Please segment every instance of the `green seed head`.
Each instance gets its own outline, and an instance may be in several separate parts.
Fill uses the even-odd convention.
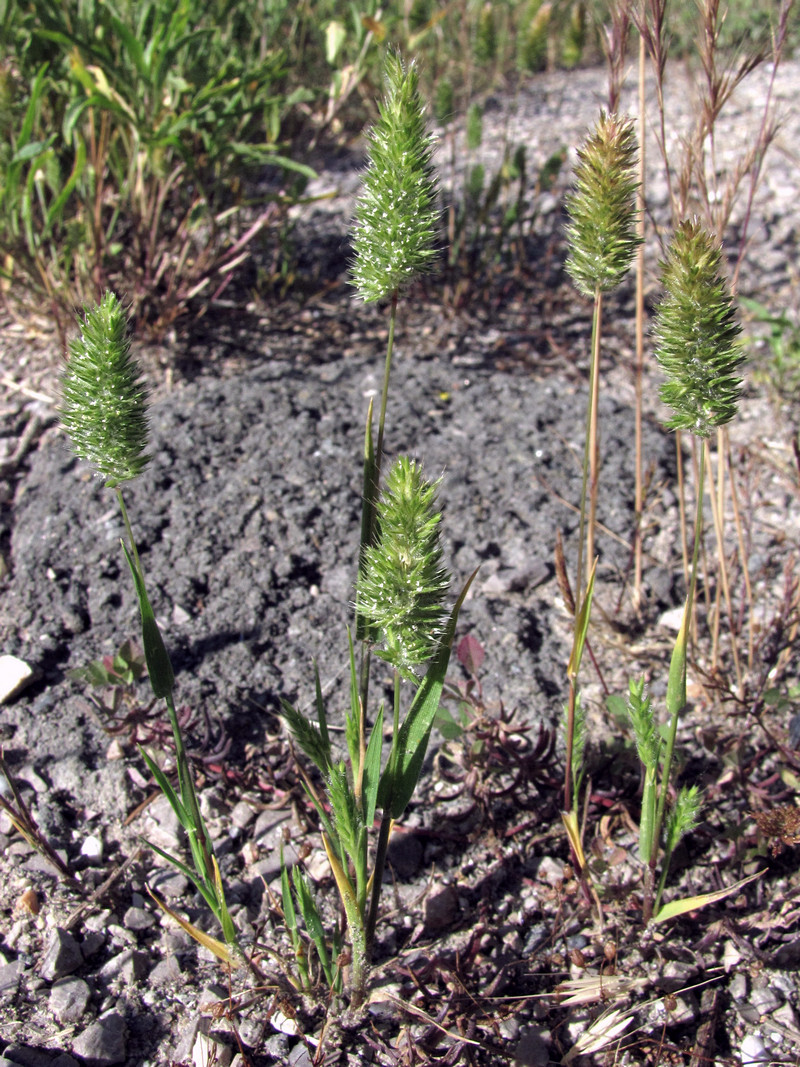
[[[432,137],[427,133],[416,69],[412,64],[407,71],[398,57],[391,54],[387,60],[386,76],[387,92],[380,110],[380,119],[368,134],[368,166],[363,178],[363,190],[355,209],[356,226],[354,238],[355,258],[352,268],[352,281],[364,302],[373,302],[395,293],[418,275],[431,269],[436,253],[436,190],[432,162]]]
[[[108,291],[100,304],[86,311],[80,336],[71,342],[69,348],[70,358],[62,383],[61,421],[71,440],[74,453],[91,464],[106,480],[107,486],[114,487],[139,475],[151,458],[145,453],[148,435],[147,410],[147,388],[141,380],[139,365],[131,354],[125,312],[116,296]]]
[[[690,787],[684,786],[680,788],[673,806],[668,815],[665,835],[667,852],[671,853],[677,846],[683,836],[693,831],[698,826],[702,802],[698,787],[694,785]]]
[[[721,252],[713,237],[695,220],[683,222],[677,229],[662,268],[662,279],[665,295],[657,310],[655,323],[656,357],[668,379],[661,389],[661,399],[673,409],[674,415],[666,424],[669,429],[685,429],[701,437],[708,437],[714,428],[730,421],[735,414],[741,393],[741,379],[736,373],[743,360],[741,349],[737,342],[741,329],[737,322],[729,289],[722,272]]]
[[[570,249],[566,266],[577,288],[587,296],[594,296],[597,289],[604,293],[616,287],[627,273],[640,240],[636,232],[637,217],[636,194],[638,183],[636,175],[637,145],[632,122],[602,112],[593,132],[578,152],[578,163],[575,173],[575,190],[566,202],[571,221],[567,233]]]
[[[439,529],[441,516],[435,509],[438,483],[429,483],[423,478],[421,467],[406,457],[400,457],[390,471],[378,507],[379,535],[377,543],[366,550],[364,567],[358,588],[358,609],[375,631],[385,648],[377,653],[398,669],[405,670],[426,662],[435,651],[441,637],[445,599],[450,579],[443,566]]]

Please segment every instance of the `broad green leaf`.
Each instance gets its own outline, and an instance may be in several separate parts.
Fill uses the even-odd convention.
[[[465,732],[463,726],[455,720],[448,708],[439,706],[434,722],[434,726],[446,740],[453,740],[461,738]]]
[[[761,870],[727,887],[720,890],[687,898],[682,898],[662,906],[652,920],[655,923],[663,922],[687,912],[697,910],[709,904],[722,900],[739,890],[765,873],[765,870]]]

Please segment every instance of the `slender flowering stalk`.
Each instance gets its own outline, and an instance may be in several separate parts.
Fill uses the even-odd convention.
[[[389,326],[376,443],[372,438],[372,408],[368,414],[365,452],[360,570],[363,574],[366,549],[374,543],[377,531],[376,510],[380,487],[387,405],[399,291],[419,274],[431,270],[436,254],[436,213],[437,193],[432,162],[433,139],[427,130],[423,103],[418,88],[418,76],[413,63],[407,70],[397,55],[389,55],[386,65],[386,95],[380,107],[380,119],[367,135],[368,165],[363,178],[363,190],[356,206],[352,279],[359,296],[366,302],[391,297]],[[370,639],[364,616],[357,604],[356,636],[361,642],[360,692],[362,709],[367,708],[370,664]]]
[[[173,698],[174,672],[146,590],[144,575],[120,485],[138,476],[147,466],[147,394],[137,361],[132,357],[125,313],[117,297],[108,291],[99,305],[87,310],[80,336],[70,344],[70,359],[62,387],[61,421],[71,438],[74,453],[91,463],[109,487],[115,489],[128,540],[121,543],[134,582],[141,615],[142,641],[150,682],[154,695],[165,702],[175,742],[178,789],[174,788],[157,763],[142,750],[143,758],[171,805],[188,838],[194,869],[155,846],[150,846],[192,881],[220,922],[228,947],[238,947],[235,928],[227,907],[219,869],[208,832],[201,814]],[[231,965],[237,965],[227,946],[184,923],[189,933]]]
[[[743,359],[736,341],[740,332],[730,292],[722,272],[720,250],[712,235],[695,220],[687,220],[677,228],[661,271],[666,295],[658,307],[655,320],[656,359],[668,377],[660,396],[674,411],[666,425],[673,429],[688,429],[700,439],[694,540],[690,579],[681,626],[672,656],[667,689],[666,706],[670,721],[665,745],[649,861],[646,869],[643,914],[645,922],[658,913],[671,853],[681,837],[696,825],[700,803],[696,790],[682,789],[670,814],[665,811],[679,715],[687,703],[686,676],[689,628],[696,585],[703,510],[706,439],[714,429],[727,423],[734,417],[741,392],[741,380],[737,373]],[[655,873],[663,829],[665,855],[660,882],[655,890]]]
[[[597,125],[580,150],[575,173],[575,190],[566,203],[571,220],[567,232],[569,251],[566,267],[578,289],[594,299],[588,403],[586,418],[580,509],[575,608],[577,636],[579,614],[589,609],[591,601],[584,572],[584,548],[586,553],[586,569],[592,571],[594,564],[594,539],[599,481],[598,408],[603,294],[617,286],[629,269],[640,240],[637,231],[637,146],[633,123],[602,111]],[[569,820],[575,800],[573,763],[579,700],[576,675],[569,671],[569,695],[566,718],[566,753],[564,787],[565,818]],[[573,860],[580,863],[573,844]]]

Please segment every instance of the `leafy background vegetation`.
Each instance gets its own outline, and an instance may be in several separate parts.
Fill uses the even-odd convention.
[[[6,0],[0,7],[0,257],[3,291],[19,303],[49,310],[63,335],[75,307],[97,299],[122,280],[137,326],[161,335],[180,315],[219,296],[244,261],[262,230],[277,246],[284,209],[302,192],[312,148],[361,129],[374,116],[388,47],[420,59],[421,90],[440,123],[473,107],[471,140],[480,140],[480,97],[491,89],[544,69],[600,60],[608,5],[600,0],[507,0],[497,3],[480,0],[340,3],[330,0],[212,0],[78,0],[70,5],[41,0]],[[722,26],[721,45],[756,50],[769,41],[772,3],[734,0]],[[498,180],[472,169],[465,204],[480,230],[501,189],[524,177],[524,159],[516,155]],[[671,28],[673,50],[691,45],[696,28],[693,5],[674,5]],[[461,221],[451,239],[449,262],[473,269]]]

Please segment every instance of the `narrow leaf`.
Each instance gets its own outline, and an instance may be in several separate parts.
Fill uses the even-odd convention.
[[[666,708],[670,715],[679,714],[687,704],[686,688],[686,664],[689,620],[688,613],[689,602],[687,598],[680,628],[672,654],[668,679],[666,698]]]
[[[434,719],[438,708],[447,671],[459,613],[471,585],[477,573],[477,568],[468,579],[450,615],[440,643],[399,732],[397,748],[396,777],[392,782],[388,766],[381,780],[380,794],[382,806],[390,809],[392,818],[397,819],[402,815],[415,790],[425,755]]]
[[[355,892],[351,883],[338,857],[332,847],[327,835],[323,834],[323,842],[342,902],[349,908],[357,909],[357,904]]]
[[[195,940],[201,945],[209,950],[223,962],[232,969],[236,969],[239,965],[239,961],[231,952],[226,944],[212,937],[182,918],[157,897],[148,885],[147,889],[150,896],[163,911],[172,918]]]
[[[561,818],[569,841],[572,847],[574,855],[582,870],[586,865],[585,855],[583,851],[578,820],[577,810],[573,809],[568,812],[561,812]]]
[[[589,625],[597,561],[595,558],[590,573],[586,593],[576,620],[574,634],[573,647],[567,669],[568,677],[573,680],[577,679],[584,649]]]
[[[217,904],[214,895],[199,877],[196,872],[191,870],[187,865],[177,858],[146,839],[142,838],[143,842],[154,852],[171,865],[193,883],[197,890],[203,897],[212,912],[216,915]]]
[[[127,547],[123,540],[122,547],[134,580],[140,611],[142,631],[142,641],[150,682],[154,694],[158,699],[171,696],[174,686],[174,675],[170,659],[164,643],[147,594],[143,577],[136,566]]]
[[[298,903],[306,928],[316,948],[324,974],[329,986],[333,987],[333,976],[330,957],[326,943],[323,925],[317,908],[312,896],[305,878],[297,866],[292,869],[293,881],[297,895]]]
[[[139,747],[139,751],[162,792],[166,797],[180,824],[187,832],[192,828],[192,824],[183,802],[178,796],[167,778],[157,764],[143,748]]]
[[[373,826],[380,782],[380,770],[383,736],[384,706],[381,704],[371,732],[365,755],[362,791],[364,810],[364,823],[367,829]]]
[[[661,907],[651,921],[655,922],[663,922],[687,912],[697,910],[709,904],[722,900],[739,890],[765,873],[765,868],[723,889],[709,893],[673,901]]]

